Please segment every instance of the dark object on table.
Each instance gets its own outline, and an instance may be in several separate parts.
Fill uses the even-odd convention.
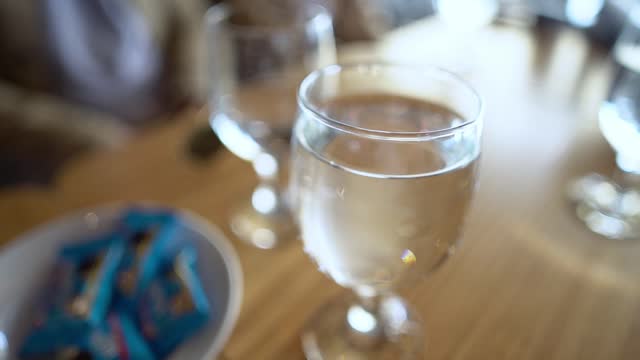
[[[197,128],[191,134],[187,144],[187,151],[192,159],[202,161],[208,159],[218,151],[221,147],[221,142],[208,124]]]

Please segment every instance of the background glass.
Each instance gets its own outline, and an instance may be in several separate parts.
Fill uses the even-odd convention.
[[[481,117],[481,101],[473,89],[457,76],[439,68],[368,64],[343,66],[333,65],[313,73],[303,81],[299,95],[300,114],[293,132],[291,193],[306,252],[315,260],[321,270],[342,286],[350,288],[358,295],[353,299],[342,299],[330,305],[311,320],[303,335],[305,353],[309,359],[337,359],[418,358],[423,350],[423,336],[419,322],[403,300],[393,292],[402,284],[411,284],[438,267],[455,249],[475,185],[477,160],[480,152]]]
[[[295,231],[280,186],[281,160],[288,152],[291,129],[296,114],[296,91],[301,80],[312,70],[335,62],[335,46],[331,18],[328,12],[318,5],[298,6],[288,17],[270,18],[267,13],[262,19],[260,11],[234,13],[233,9],[225,5],[216,5],[209,10],[206,17],[208,37],[211,75],[211,126],[225,146],[236,155],[252,163],[260,181],[249,202],[232,216],[231,223],[232,231],[241,238],[261,248],[275,247],[281,240],[292,236]]]
[[[593,231],[609,238],[620,239],[640,238],[640,3],[629,14],[624,28],[614,47],[612,56],[616,66],[616,74],[607,99],[600,107],[599,120],[600,130],[615,152],[617,168],[611,179],[597,174],[589,175],[577,181],[570,189],[570,195],[577,205],[576,209],[578,217]]]

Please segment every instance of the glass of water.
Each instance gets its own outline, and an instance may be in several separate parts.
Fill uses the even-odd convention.
[[[612,239],[625,239],[640,238],[640,4],[637,4],[629,14],[624,28],[614,47],[612,55],[617,69],[607,100],[602,103],[598,114],[600,130],[616,154],[616,172],[610,177],[592,174],[578,180],[570,188],[570,197],[575,201],[577,214],[592,231]]]
[[[319,5],[297,6],[284,17],[253,9],[241,13],[222,3],[211,8],[206,15],[207,33],[211,79],[210,124],[217,135],[226,147],[237,156],[252,163],[259,180],[259,184],[245,205],[235,211],[231,219],[231,228],[237,236],[261,248],[272,248],[295,233],[295,227],[290,215],[282,187],[282,161],[288,154],[291,130],[296,115],[296,92],[299,84],[306,74],[318,68],[335,62],[336,51],[330,14]]]
[[[293,206],[301,231],[305,250],[322,271],[343,287],[352,289],[356,296],[331,303],[311,319],[302,336],[304,349],[308,359],[405,359],[422,358],[424,339],[420,323],[405,301],[395,294],[397,289],[412,284],[438,267],[454,252],[475,187],[482,123],[482,103],[477,93],[463,80],[450,72],[437,68],[379,64],[331,65],[311,74],[302,82],[299,94],[299,115],[294,130],[292,144],[291,193]]]

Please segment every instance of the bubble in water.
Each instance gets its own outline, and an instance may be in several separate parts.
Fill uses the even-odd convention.
[[[417,260],[417,259],[415,255],[411,250],[407,249],[405,249],[402,254],[401,258],[403,263],[406,265],[414,265]]]
[[[455,255],[455,254],[457,250],[457,249],[456,245],[451,245],[448,249],[448,255],[451,256]]]
[[[415,225],[411,224],[404,224],[400,226],[396,229],[396,233],[399,237],[404,238],[410,238],[414,237],[417,233],[417,229]]]
[[[374,272],[374,277],[375,281],[380,282],[388,282],[392,280],[392,275],[388,269],[379,269]]]
[[[471,187],[473,185],[470,179],[466,179],[466,180],[461,182],[460,187],[461,189],[465,189]]]
[[[337,188],[336,191],[337,196],[341,199],[344,199],[344,194],[345,190],[344,187],[339,187],[341,188]]]
[[[361,146],[360,141],[354,140],[352,140],[348,142],[348,147],[351,152],[356,152],[360,150]]]

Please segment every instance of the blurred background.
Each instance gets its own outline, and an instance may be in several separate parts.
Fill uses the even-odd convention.
[[[23,0],[0,2],[0,188],[28,184],[50,184],[60,166],[73,157],[91,150],[117,147],[162,122],[171,121],[172,115],[187,107],[197,107],[205,104],[211,80],[207,75],[203,17],[208,7],[220,1],[208,0],[159,1],[155,0]],[[340,44],[369,43],[395,28],[429,16],[438,16],[455,26],[463,28],[470,24],[494,24],[498,26],[548,27],[560,22],[581,29],[595,42],[606,49],[612,45],[620,31],[626,13],[635,0],[306,0],[320,2],[334,14],[334,25]],[[248,15],[257,12],[270,14],[276,19],[297,7],[304,0],[232,0],[233,6],[244,9]]]

